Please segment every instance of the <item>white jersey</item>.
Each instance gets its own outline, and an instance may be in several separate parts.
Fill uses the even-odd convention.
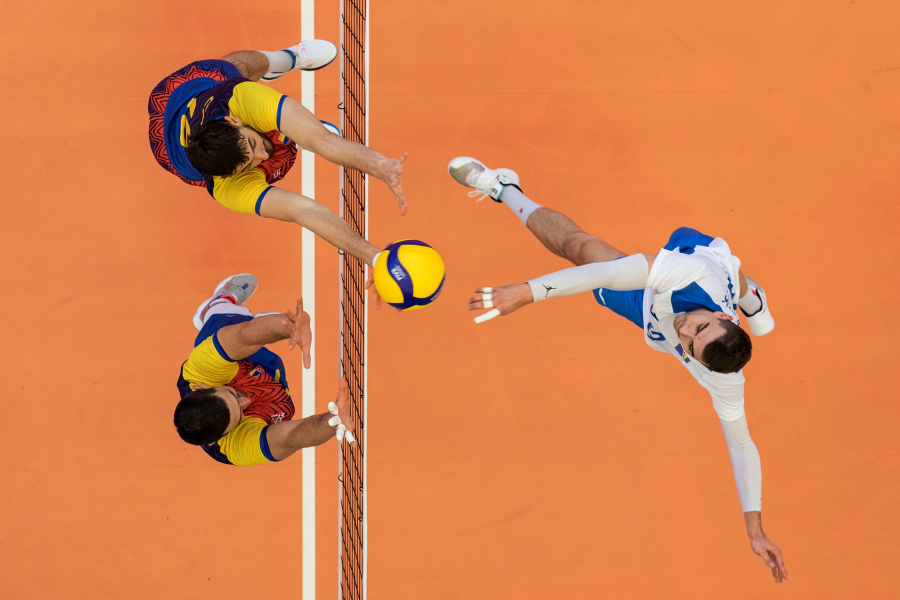
[[[689,356],[681,343],[673,325],[676,315],[699,308],[723,312],[731,316],[735,323],[739,324],[738,305],[740,260],[732,255],[728,245],[722,238],[715,238],[706,245],[693,246],[687,249],[662,249],[657,256],[650,271],[643,304],[643,317],[645,338],[649,346],[656,350],[673,354],[703,387],[711,394],[715,410],[722,421],[733,421],[743,416],[744,378],[742,371],[728,374],[713,372]]]

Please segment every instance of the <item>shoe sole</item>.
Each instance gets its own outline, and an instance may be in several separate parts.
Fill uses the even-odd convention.
[[[216,296],[216,291],[223,286],[225,283],[234,278],[246,275],[253,277],[252,274],[246,273],[240,273],[242,274],[233,275],[224,279],[215,286],[213,295],[205,301],[199,305],[193,318],[193,324],[198,331],[202,330],[203,324],[201,318],[202,309],[209,304]],[[247,298],[248,299],[253,295],[258,288],[258,282],[256,287],[253,291]]]

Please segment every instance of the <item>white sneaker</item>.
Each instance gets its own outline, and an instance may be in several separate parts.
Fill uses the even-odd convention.
[[[253,275],[247,274],[239,274],[227,278],[217,285],[212,296],[202,303],[198,308],[193,318],[193,324],[200,331],[204,324],[204,318],[212,302],[220,297],[228,295],[232,296],[235,300],[237,305],[241,305],[251,297],[258,287],[258,281]]]
[[[314,71],[322,68],[333,62],[338,53],[337,45],[325,40],[306,40],[282,51],[291,55],[293,62],[292,70]],[[269,72],[260,79],[268,82],[276,80],[289,71],[283,72]]]
[[[774,320],[769,310],[769,307],[764,290],[754,281],[749,277],[745,277],[752,291],[756,292],[762,303],[762,307],[752,315],[748,315],[741,309],[744,313],[750,330],[755,336],[760,336],[765,335],[773,330],[775,325]]]
[[[509,169],[501,168],[494,170],[488,168],[478,160],[470,157],[457,157],[450,161],[448,168],[450,175],[460,184],[475,189],[467,194],[471,197],[479,196],[476,201],[481,201],[486,197],[490,197],[497,202],[501,202],[499,198],[506,184],[519,188],[519,177],[517,173]]]

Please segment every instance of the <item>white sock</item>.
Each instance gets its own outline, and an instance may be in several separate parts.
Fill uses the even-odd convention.
[[[751,316],[757,313],[763,308],[762,301],[760,297],[753,286],[748,284],[748,291],[739,300],[738,304],[746,316]]]
[[[520,220],[525,224],[531,214],[541,206],[529,199],[517,188],[512,185],[506,185],[501,193],[500,198],[501,202],[509,207]]]
[[[298,66],[295,54],[287,50],[272,51],[274,52],[264,51],[259,52],[266,56],[269,62],[269,67],[268,72],[262,78],[269,80],[276,79],[282,75],[292,70]]]

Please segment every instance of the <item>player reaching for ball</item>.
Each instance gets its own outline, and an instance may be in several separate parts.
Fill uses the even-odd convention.
[[[510,313],[526,305],[564,295],[593,292],[597,302],[640,327],[650,348],[672,354],[711,395],[726,439],[751,547],[769,566],[777,583],[788,577],[780,549],[768,539],[761,525],[761,472],[759,454],[750,436],[744,411],[744,378],[741,370],[751,356],[751,338],[739,327],[738,307],[745,314],[751,332],[758,336],[770,332],[774,325],[762,287],[740,271],[740,262],[722,238],[713,238],[687,227],[676,230],[659,253],[625,255],[598,237],[582,231],[570,218],[537,204],[522,194],[517,173],[507,169],[490,170],[474,158],[458,157],[449,163],[449,173],[458,183],[475,189],[469,196],[482,195],[507,206],[550,251],[578,266],[530,280],[526,284],[477,289],[468,306],[469,310],[492,309],[475,320],[480,323]]]
[[[216,200],[231,210],[299,224],[346,252],[372,266],[379,249],[356,233],[327,207],[307,197],[272,185],[285,176],[295,162],[297,146],[309,150],[331,162],[369,174],[387,183],[400,206],[401,216],[407,212],[407,202],[400,180],[407,154],[398,159],[389,159],[369,148],[332,133],[298,102],[257,81],[272,81],[292,70],[317,70],[330,64],[338,54],[335,45],[323,40],[309,40],[280,51],[241,51],[232,53],[219,60],[204,60],[192,63],[163,79],[151,92],[149,103],[151,148],[158,163],[189,185],[205,187]]]
[[[248,273],[230,277],[220,283],[211,297],[200,305],[194,317],[194,324],[200,331],[193,350],[182,367],[177,385],[181,399],[175,410],[174,420],[177,431],[185,442],[201,446],[206,453],[219,462],[241,466],[261,464],[283,460],[301,448],[320,445],[332,437],[354,443],[352,432],[348,427],[349,397],[347,383],[341,379],[336,401],[329,404],[329,412],[292,421],[294,410],[282,360],[264,346],[282,340],[288,340],[288,350],[300,346],[305,367],[310,368],[311,331],[309,315],[302,310],[302,298],[298,298],[296,312],[252,314],[243,304],[257,289],[257,279]]]

